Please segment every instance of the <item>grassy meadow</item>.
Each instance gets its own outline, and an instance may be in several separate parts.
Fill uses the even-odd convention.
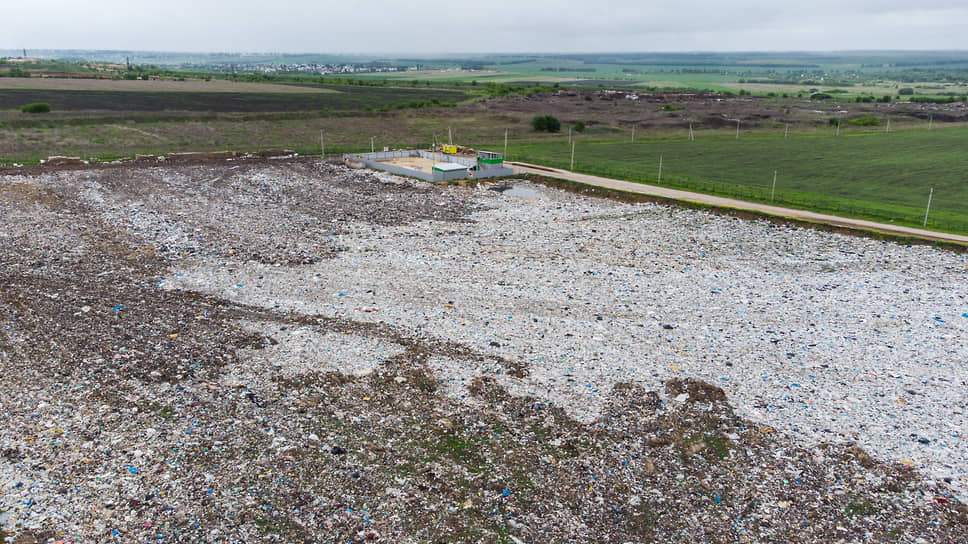
[[[575,139],[575,171],[639,182],[658,183],[660,157],[662,161],[661,185],[712,194],[920,227],[931,188],[934,192],[928,228],[957,233],[968,233],[968,153],[968,127],[925,130],[808,136],[745,136],[739,139],[725,135],[697,137],[695,141],[684,139],[656,139],[629,141]],[[511,159],[564,168],[570,167],[572,148],[564,138],[554,142],[517,143],[509,153]],[[777,179],[773,194],[774,171]]]

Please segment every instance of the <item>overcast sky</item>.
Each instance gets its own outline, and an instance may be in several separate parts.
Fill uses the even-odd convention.
[[[360,53],[567,52],[724,51],[817,51],[869,49],[968,49],[968,4],[963,0],[739,0],[690,0],[657,2],[648,0],[485,0],[477,3],[464,0],[353,1],[303,0],[3,0],[0,48],[254,52]]]

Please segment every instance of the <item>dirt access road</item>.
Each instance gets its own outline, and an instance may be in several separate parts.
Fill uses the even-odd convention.
[[[959,235],[850,218],[750,202],[657,186],[577,173],[565,170],[525,163],[509,162],[516,174],[530,174],[562,179],[599,187],[683,201],[699,203],[713,206],[758,212],[775,216],[862,230],[880,232],[893,235],[907,236],[968,245],[968,236]]]

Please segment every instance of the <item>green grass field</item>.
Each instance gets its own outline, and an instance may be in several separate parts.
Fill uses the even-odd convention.
[[[861,134],[845,136],[749,137],[737,139],[726,136],[705,137],[694,140],[590,141],[578,140],[575,153],[575,171],[639,182],[656,183],[662,157],[662,185],[759,202],[770,202],[774,170],[777,174],[775,204],[919,227],[923,220],[930,190],[935,190],[927,228],[957,233],[968,233],[968,155],[963,151],[968,145],[968,128],[948,128],[943,129]],[[571,150],[565,136],[558,142],[517,143],[509,152],[510,159],[564,168],[569,168]]]
[[[436,84],[483,82],[503,83],[526,82],[637,87],[646,88],[707,90],[718,92],[735,92],[745,90],[760,94],[775,93],[779,95],[841,90],[850,95],[897,95],[898,88],[913,87],[919,95],[965,94],[968,90],[964,84],[968,69],[968,56],[961,52],[850,52],[846,53],[679,53],[563,54],[508,56],[488,56],[460,59],[436,59],[425,62],[423,71],[359,74],[360,78],[432,81]]]

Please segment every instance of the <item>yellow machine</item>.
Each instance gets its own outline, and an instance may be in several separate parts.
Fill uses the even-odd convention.
[[[443,153],[448,154],[456,154],[458,151],[458,147],[455,145],[450,145],[444,144],[443,143],[442,148]]]

